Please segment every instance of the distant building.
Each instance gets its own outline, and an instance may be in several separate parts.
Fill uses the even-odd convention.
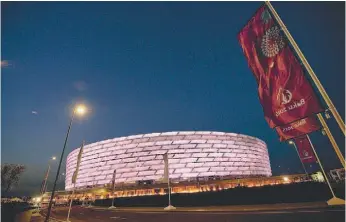
[[[319,171],[313,174],[311,174],[311,177],[313,181],[320,182],[324,182],[325,180],[322,173]]]
[[[343,168],[338,169],[330,170],[329,175],[331,179],[337,182],[344,181],[345,181],[345,169]]]
[[[20,198],[16,197],[13,197],[9,198],[1,198],[1,203],[8,203],[21,202],[25,202]]]

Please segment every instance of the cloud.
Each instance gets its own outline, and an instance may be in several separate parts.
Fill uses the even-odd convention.
[[[1,68],[4,68],[9,66],[10,65],[9,61],[5,60],[2,60],[1,63]]]
[[[82,81],[78,81],[74,83],[74,88],[78,90],[79,91],[85,91],[87,88],[87,86],[86,82]]]

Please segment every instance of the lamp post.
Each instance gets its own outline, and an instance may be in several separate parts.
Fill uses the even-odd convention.
[[[111,209],[116,208],[114,205],[114,201],[115,197],[114,199],[115,184],[116,172],[116,168],[113,173],[112,186],[112,203],[111,207],[108,208]]]
[[[47,181],[48,179],[51,166],[51,162],[52,160],[56,160],[56,158],[54,155],[50,160],[49,158],[48,164],[48,168],[44,179],[44,183],[42,189],[42,194],[41,192],[42,196],[46,191],[47,185]]]
[[[53,187],[49,204],[46,217],[44,222],[48,222],[49,220],[51,210],[54,196],[55,192],[56,185],[59,175],[62,161],[67,143],[73,120],[76,114],[77,115],[81,116],[83,115],[87,112],[86,108],[84,105],[80,104],[80,105],[75,106],[69,124],[65,140],[59,163],[59,164]]]

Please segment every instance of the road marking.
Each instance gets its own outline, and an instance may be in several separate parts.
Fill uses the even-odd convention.
[[[138,212],[134,211],[128,211],[125,213],[137,213],[142,214],[140,213],[145,214],[164,214],[169,212],[164,212],[156,211],[158,212],[152,211],[153,212],[145,211],[136,211]]]
[[[260,211],[258,212],[250,212],[248,213],[255,214],[279,214],[288,213],[292,213],[294,212],[284,211],[266,211],[262,212]]]
[[[115,219],[115,220],[119,219],[122,220],[126,220],[126,218],[116,217],[110,217],[110,219]]]
[[[156,211],[148,212],[142,212],[138,211],[140,212],[131,212],[129,213],[146,214],[165,214],[169,213],[174,212],[181,214],[197,214],[216,215],[221,215],[240,214],[290,214],[295,212],[283,211],[269,211],[261,212],[263,211],[253,212],[229,212],[225,211],[215,212],[206,211],[200,212],[192,211],[188,212],[184,211],[179,211],[161,212],[154,212]]]
[[[306,211],[299,211],[297,212],[311,213],[317,213],[322,211],[308,210],[304,210]]]
[[[94,211],[107,211],[107,209],[94,209]]]

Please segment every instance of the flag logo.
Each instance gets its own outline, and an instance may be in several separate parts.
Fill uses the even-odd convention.
[[[283,105],[287,104],[291,101],[292,97],[292,93],[288,90],[284,89],[280,87],[279,91],[277,95],[277,100],[279,100],[280,104]]]
[[[269,58],[273,57],[279,53],[281,49],[283,49],[285,45],[284,41],[281,35],[280,34],[280,29],[277,27],[279,26],[273,26],[267,30],[262,38],[261,48],[262,50],[263,55],[264,55]]]
[[[309,154],[305,149],[304,151],[304,156],[307,157],[309,156]]]
[[[261,15],[261,20],[262,18],[263,23],[267,24],[271,19],[271,16],[268,10],[264,10]]]

